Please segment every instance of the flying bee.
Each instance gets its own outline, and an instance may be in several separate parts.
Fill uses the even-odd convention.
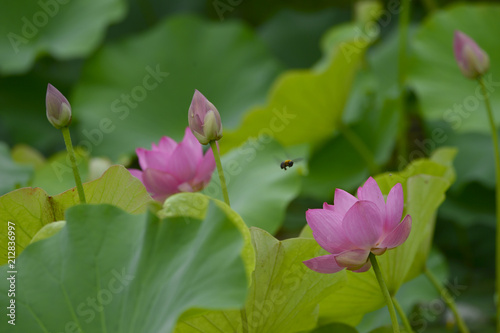
[[[286,171],[288,166],[290,169],[294,164],[294,163],[299,161],[303,159],[301,158],[300,158],[292,160],[288,159],[282,162],[281,161],[280,167]]]

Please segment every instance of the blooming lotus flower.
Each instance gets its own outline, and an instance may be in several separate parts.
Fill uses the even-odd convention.
[[[409,214],[401,221],[404,203],[403,190],[401,184],[397,184],[392,188],[385,201],[381,191],[374,179],[370,177],[357,192],[358,198],[340,189],[336,189],[334,197],[334,205],[324,204],[322,209],[309,209],[306,213],[306,219],[313,232],[313,236],[320,246],[331,254],[318,257],[305,261],[304,264],[311,269],[320,273],[335,273],[345,268],[357,272],[364,272],[370,269],[369,254],[382,255],[386,250],[394,248],[404,243],[410,234],[412,220]]]
[[[72,116],[71,107],[68,101],[63,94],[59,92],[60,91],[50,84],[48,84],[46,96],[46,114],[49,121],[54,127],[58,129],[69,126],[71,122]]]
[[[476,42],[464,33],[459,31],[455,31],[454,36],[454,55],[460,69],[466,78],[474,79],[481,75],[485,74],[488,71],[490,62],[487,53],[478,46]]]
[[[207,144],[212,141],[216,141],[222,138],[222,125],[220,115],[218,111],[212,103],[202,94],[196,89],[188,112],[188,117],[189,127],[194,135],[201,144]]]
[[[202,190],[210,181],[213,172],[216,166],[212,150],[210,147],[204,155],[202,146],[191,132],[190,128],[186,128],[183,140],[179,144],[170,138],[165,136],[161,138],[158,145],[152,144],[152,149],[148,150],[143,148],[138,148],[136,151],[142,171],[135,169],[129,169],[132,175],[140,180],[155,200],[163,202],[168,197],[179,192],[193,192]]]

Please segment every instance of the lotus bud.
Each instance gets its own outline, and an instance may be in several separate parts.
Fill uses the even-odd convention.
[[[47,117],[49,121],[55,128],[60,129],[69,126],[72,118],[71,107],[68,101],[63,94],[60,93],[55,87],[50,84],[48,84],[46,96],[46,111]]]
[[[222,138],[222,127],[220,115],[218,111],[212,103],[196,89],[189,109],[189,113],[188,117],[189,127],[194,135],[201,144],[207,144],[212,141],[216,141]]]
[[[472,79],[475,79],[484,74],[488,71],[490,63],[488,54],[478,46],[476,42],[464,33],[459,31],[455,31],[454,38],[454,55],[460,69],[465,77]]]

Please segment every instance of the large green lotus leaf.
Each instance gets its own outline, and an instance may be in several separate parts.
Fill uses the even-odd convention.
[[[280,168],[280,162],[286,158],[285,150],[275,141],[269,138],[265,141],[250,141],[224,155],[221,159],[226,179],[231,206],[243,219],[249,227],[253,226],[261,228],[271,233],[275,233],[283,222],[286,210],[289,204],[300,192],[300,183],[301,161],[285,171]],[[208,195],[222,200],[219,177],[215,171],[210,184],[203,192]]]
[[[252,273],[255,268],[255,252],[252,244],[250,232],[242,218],[233,210],[223,202],[209,197],[200,193],[195,193],[183,192],[171,196],[164,202],[163,209],[158,212],[158,216],[161,218],[168,217],[189,217],[199,219],[204,219],[207,212],[207,208],[212,201],[228,215],[238,228],[244,239],[244,246],[242,250],[242,257],[244,261],[249,283],[250,283]]]
[[[267,45],[270,50],[285,64],[290,68],[306,68],[312,66],[321,56],[321,51],[319,47],[321,35],[329,28],[342,22],[347,21],[350,17],[350,12],[345,9],[341,9],[332,7],[316,12],[303,12],[288,8],[283,9],[258,28],[258,33],[260,37]]]
[[[493,108],[497,112],[496,117],[497,125],[500,120],[500,96],[496,91],[500,85],[497,78],[500,74],[499,69],[495,64],[500,63],[500,51],[497,46],[498,40],[492,32],[500,30],[500,6],[491,4],[463,4],[451,6],[445,10],[437,11],[422,23],[411,42],[414,60],[409,68],[408,81],[415,91],[419,99],[420,107],[426,118],[434,120],[445,120],[457,131],[476,131],[489,132],[490,128],[484,103],[480,98],[480,89],[477,82],[467,79],[461,74],[453,55],[453,34],[455,30],[460,30],[472,37],[489,55],[492,66],[486,77],[490,91],[490,96]]]
[[[280,66],[268,53],[264,46],[249,28],[238,22],[212,23],[193,17],[182,17],[167,19],[145,33],[105,46],[88,61],[84,67],[81,79],[74,91],[72,104],[75,115],[81,122],[79,135],[81,144],[92,146],[92,154],[104,154],[114,159],[125,153],[132,153],[136,147],[151,147],[151,142],[158,141],[163,134],[178,139],[182,138],[187,122],[189,106],[195,89],[200,90],[217,108],[222,116],[224,129],[234,127],[240,120],[241,114],[250,107],[263,102],[269,85],[279,71]]]
[[[357,48],[358,52],[347,57],[342,53],[339,45],[333,45],[332,54],[325,57],[327,65],[322,69],[291,70],[284,73],[276,80],[270,91],[267,104],[249,111],[236,131],[225,131],[224,136],[227,143],[221,149],[238,146],[250,137],[261,140],[270,136],[274,137],[281,143],[286,146],[305,143],[318,144],[331,136],[336,128],[340,119],[350,91],[354,77],[360,65],[366,45],[361,48]],[[340,44],[343,45],[351,45],[352,40]]]
[[[27,184],[33,173],[33,167],[26,165],[21,165],[15,162],[11,156],[8,146],[4,143],[0,141],[0,195],[4,194],[16,188],[18,188]]]
[[[342,287],[344,282],[344,273],[333,275],[319,274],[309,269],[301,262],[310,256],[314,256],[324,252],[313,239],[295,238],[279,241],[265,231],[258,228],[251,228],[252,240],[256,255],[256,267],[252,277],[252,281],[245,307],[248,329],[248,333],[292,333],[315,328],[318,312],[318,302],[329,294]],[[202,316],[181,322],[176,329],[176,333],[201,332],[205,333],[226,332],[242,332],[241,318],[240,311],[219,311],[206,313]]]
[[[66,214],[67,225],[57,234],[50,238],[31,244],[16,260],[16,317],[16,332],[58,332],[76,330],[88,332],[171,332],[181,314],[190,309],[214,309],[237,308],[243,306],[247,291],[244,265],[241,256],[243,238],[237,225],[225,211],[212,202],[209,206],[204,220],[187,217],[167,218],[159,220],[154,213],[132,215],[112,205],[80,205],[70,208]],[[5,332],[10,330],[7,320],[0,322],[0,331]],[[2,279],[0,290],[7,291],[9,281]],[[3,305],[8,303],[7,293],[3,291],[0,300]],[[7,276],[8,265],[0,267],[3,276]]]
[[[55,0],[39,1],[19,0],[4,3],[0,16],[0,33],[3,37],[0,42],[0,72],[7,73],[19,73],[27,71],[32,65],[36,57],[42,54],[50,54],[56,58],[67,59],[85,56],[94,50],[103,38],[108,25],[121,19],[126,11],[126,2],[122,0],[87,1],[81,0],[70,1],[66,0]]]
[[[42,188],[22,188],[6,194],[0,197],[0,234],[0,264],[7,263],[7,239],[6,230],[9,221],[16,224],[16,255],[20,254],[31,241],[34,236],[47,224],[56,221],[63,220],[66,209],[79,203],[76,187],[55,196],[50,196]],[[96,204],[106,203],[114,205],[130,213],[135,214],[143,213],[146,209],[148,203],[152,200],[141,182],[130,174],[123,166],[112,166],[101,178],[83,185],[87,203]]]
[[[384,174],[375,177],[384,195],[388,194],[391,188],[397,183],[402,183],[405,199],[405,214],[410,214],[412,218],[412,230],[408,239],[404,244],[395,249],[387,251],[384,255],[377,257],[379,261],[383,275],[389,290],[395,295],[402,283],[414,277],[419,274],[427,258],[434,228],[437,209],[444,199],[444,194],[454,179],[454,172],[451,164],[457,150],[449,148],[439,148],[430,159],[424,159],[413,161],[404,171]],[[384,301],[372,269],[366,273],[359,273],[347,272],[348,281],[345,287],[322,301],[320,307],[320,321],[326,323],[338,321],[353,325],[357,324],[364,314],[375,310],[383,306]],[[301,233],[301,237],[312,237],[311,229],[307,225]],[[417,268],[413,269],[414,264]]]
[[[94,204],[98,204],[105,203],[114,205],[132,214],[138,214],[144,212],[148,203],[152,201],[144,186],[133,177],[123,166],[116,165],[108,169],[104,175],[96,180],[84,184],[84,190],[87,203]],[[79,203],[79,196],[75,187],[67,191],[52,197],[52,203],[56,219],[62,220],[66,209]]]

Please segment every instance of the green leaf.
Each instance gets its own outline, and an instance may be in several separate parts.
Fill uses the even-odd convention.
[[[222,163],[226,179],[231,206],[243,219],[249,227],[253,226],[261,228],[271,233],[275,233],[283,223],[285,212],[289,204],[298,194],[300,190],[300,174],[302,170],[304,161],[299,162],[285,171],[280,168],[280,162],[286,159],[285,150],[276,142],[269,138],[265,141],[250,141],[222,156]],[[205,194],[222,200],[222,194],[218,175],[214,173],[211,182],[204,190]]]
[[[315,12],[303,12],[285,8],[277,13],[276,15],[258,28],[258,33],[260,37],[267,45],[270,50],[285,64],[290,68],[304,68],[312,66],[321,56],[321,51],[319,47],[320,38],[324,31],[332,26],[349,19],[349,11],[336,8],[329,8]]]
[[[267,104],[249,111],[237,131],[225,131],[224,136],[225,144],[220,146],[222,150],[238,146],[250,138],[262,140],[269,136],[274,137],[277,141],[286,146],[305,143],[318,144],[331,136],[336,128],[350,92],[352,82],[362,59],[366,45],[358,47],[347,41],[333,47],[331,56],[326,56],[326,67],[321,69],[301,70],[290,70],[281,75],[275,82],[270,92]],[[340,50],[347,45],[353,48],[357,51],[347,56]]]
[[[16,289],[16,328],[23,332],[58,332],[78,329],[88,332],[171,332],[181,314],[190,309],[213,309],[236,308],[243,306],[247,291],[244,266],[241,257],[243,238],[237,225],[223,209],[211,201],[203,220],[187,217],[167,218],[160,221],[154,214],[131,215],[116,207],[109,205],[80,205],[70,208],[66,215],[67,224],[60,232],[50,238],[31,244],[16,261],[16,284],[21,287]],[[1,320],[0,331],[9,331],[7,320]],[[7,290],[9,281],[3,278],[0,284],[1,290]],[[1,304],[7,304],[8,296],[3,292],[0,298]],[[0,267],[3,276],[7,276],[8,265]]]
[[[35,149],[25,144],[16,144],[11,151],[12,159],[17,163],[25,165],[31,165],[36,169],[40,167],[45,163],[45,159],[41,153]]]
[[[0,195],[1,195],[21,186],[25,186],[31,177],[33,173],[33,167],[26,165],[20,165],[15,162],[12,158],[8,146],[4,143],[0,141]]]
[[[308,332],[311,333],[333,333],[331,332],[340,333],[357,333],[359,332],[355,328],[345,324],[339,323],[333,323],[331,324],[327,324],[329,325],[319,327],[311,331]]]
[[[291,333],[311,329],[316,326],[318,302],[327,295],[342,287],[344,280],[344,273],[333,275],[320,274],[308,269],[302,261],[323,251],[314,240],[297,238],[279,241],[263,230],[251,227],[252,239],[256,255],[256,267],[252,277],[252,281],[245,307],[249,333]],[[179,333],[200,332],[206,333],[219,332],[241,332],[241,317],[239,311],[225,311],[223,312],[210,312],[202,316],[184,321],[178,324],[175,332]]]
[[[109,169],[101,178],[84,184],[84,189],[87,203],[94,204],[107,203],[118,207],[132,214],[138,214],[144,212],[147,206],[152,200],[142,183],[136,178],[131,175],[123,166],[115,165]],[[55,215],[56,219],[63,219],[65,210],[69,207],[79,204],[79,196],[75,187],[52,198]]]
[[[126,14],[126,2],[122,0],[87,1],[81,0],[65,1],[57,0],[39,1],[19,0],[5,3],[0,14],[0,20],[2,24],[0,28],[0,34],[5,37],[0,40],[0,72],[11,74],[25,72],[32,66],[36,58],[42,54],[49,54],[58,59],[68,59],[85,56],[94,50],[103,38],[108,25],[119,20]]]
[[[453,34],[455,30],[460,30],[467,34],[477,42],[480,47],[488,53],[492,66],[485,78],[488,83],[493,110],[498,110],[500,106],[500,96],[497,92],[500,83],[495,79],[500,76],[499,68],[493,64],[500,63],[500,51],[497,46],[498,40],[492,32],[500,30],[500,6],[493,4],[459,4],[436,12],[423,22],[411,42],[414,60],[409,68],[408,82],[413,88],[418,96],[420,109],[428,120],[443,120],[450,123],[454,130],[462,132],[478,131],[487,133],[490,129],[484,102],[478,83],[463,76],[454,58],[453,49]],[[496,122],[499,123],[500,117],[496,116]]]
[[[66,225],[66,221],[57,221],[55,222],[49,223],[43,226],[35,235],[32,239],[30,243],[30,244],[50,237],[54,235],[60,231]]]
[[[187,125],[187,112],[195,89],[200,90],[217,108],[223,120],[224,130],[233,127],[238,123],[243,112],[252,106],[264,102],[265,94],[274,78],[280,70],[280,66],[269,54],[263,45],[249,28],[238,22],[211,23],[194,17],[183,16],[169,19],[159,23],[152,30],[106,46],[89,59],[83,69],[82,77],[74,91],[72,105],[75,112],[74,116],[80,120],[80,144],[92,146],[92,154],[103,154],[113,159],[132,152],[138,147],[149,147],[164,134],[177,139],[181,138]]]
[[[404,171],[393,173],[386,173],[375,177],[384,195],[388,194],[391,188],[397,183],[402,183],[405,199],[405,209],[404,214],[412,215],[412,230],[408,239],[404,244],[392,250],[387,251],[384,255],[377,257],[386,283],[389,291],[395,295],[401,284],[413,278],[420,273],[427,258],[433,234],[437,209],[444,199],[444,194],[454,180],[454,172],[451,164],[457,150],[449,148],[441,148],[429,159],[414,160]],[[345,287],[322,301],[320,305],[320,323],[341,322],[356,326],[364,314],[376,310],[385,304],[374,273],[371,270],[365,273],[359,273],[347,272],[347,283]],[[312,237],[311,229],[307,225],[301,234],[302,237]]]
[[[238,214],[222,201],[214,199],[200,193],[188,193],[184,192],[171,196],[164,202],[163,209],[158,212],[159,218],[188,217],[198,219],[204,219],[206,216],[207,210],[210,203],[212,201],[229,216],[238,228],[244,239],[244,244],[242,252],[242,257],[244,261],[249,284],[251,280],[251,275],[255,268],[255,252],[252,245],[250,232],[244,221]]]
[[[79,203],[76,187],[55,196],[49,196],[42,188],[23,188],[11,192],[0,197],[0,227],[6,230],[9,221],[16,224],[16,255],[20,254],[44,226],[51,222],[63,220],[66,209]],[[101,178],[83,185],[84,191],[86,195],[87,203],[94,204],[106,203],[112,204],[133,214],[143,213],[148,205],[152,200],[141,182],[130,174],[123,166],[112,166]],[[7,235],[0,230],[0,264],[7,263]]]

